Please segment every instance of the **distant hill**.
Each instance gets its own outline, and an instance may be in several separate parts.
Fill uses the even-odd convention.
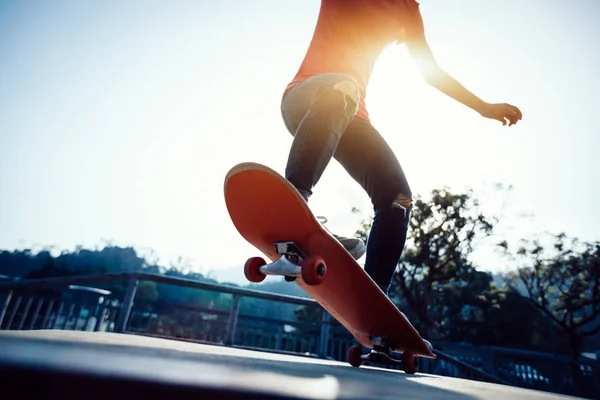
[[[242,265],[238,266],[233,267],[209,271],[206,276],[211,278],[221,283],[230,283],[241,286],[245,286],[250,282],[245,278]]]
[[[290,282],[286,282],[283,278],[277,277],[268,277],[263,283],[259,284],[251,284],[243,286],[249,288],[267,292],[299,297],[310,298],[310,296],[301,288],[297,284]]]
[[[236,266],[234,267],[211,271],[206,276],[220,283],[225,284],[230,283],[238,286],[267,292],[300,297],[309,297],[308,294],[297,285],[286,281],[282,277],[272,276],[267,277],[263,282],[257,284],[249,282],[244,275],[242,266]]]
[[[0,251],[0,275],[4,275],[12,278],[19,277],[23,277],[33,272],[40,270],[48,259],[52,257],[48,251],[42,251],[36,254],[33,254],[26,250],[20,251]]]
[[[54,258],[49,251],[44,250],[34,254],[30,250],[0,251],[0,275],[23,278],[42,269],[48,262],[52,262],[55,266],[60,266],[72,271],[80,271],[84,273],[91,271],[98,272],[114,272],[135,271],[158,272],[161,267],[149,265],[146,259],[137,254],[136,249],[111,246],[107,246],[101,250],[91,250],[79,248],[72,252],[64,252]]]

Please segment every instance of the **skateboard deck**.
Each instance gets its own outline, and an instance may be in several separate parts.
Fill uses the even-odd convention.
[[[288,276],[315,300],[350,332],[361,345],[371,349],[376,348],[383,337],[389,350],[429,358],[436,357],[407,318],[395,306],[347,251],[319,222],[297,190],[282,176],[270,168],[257,163],[246,162],[234,166],[226,176],[224,184],[225,202],[232,221],[239,233],[271,261],[270,266],[258,256],[246,261],[245,274],[249,280],[257,282],[271,274]],[[350,363],[356,366],[360,365],[355,350],[353,355],[348,354]],[[288,254],[300,254],[300,257],[288,256]]]

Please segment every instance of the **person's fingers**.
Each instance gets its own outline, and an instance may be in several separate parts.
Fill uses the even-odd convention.
[[[520,110],[516,107],[511,105],[511,107],[515,112],[515,116],[519,119],[523,118],[522,117],[522,114]]]
[[[492,108],[491,106],[487,117],[501,122],[503,126],[510,126],[515,125],[518,121],[522,119],[522,114],[520,110],[516,107],[510,104],[506,103],[502,103],[498,104],[494,104]]]
[[[518,122],[519,118],[518,113],[514,112],[511,112],[511,115],[505,115],[505,118],[509,121],[508,126],[510,126],[514,125]]]
[[[516,115],[512,114],[514,115],[506,115],[506,119],[509,121],[508,126],[512,126],[515,122],[516,119]]]
[[[521,110],[517,107],[509,104],[508,106],[514,111],[514,114],[519,120],[522,119],[522,115]]]
[[[515,117],[518,116],[518,110],[514,107],[509,104],[504,104],[504,110],[507,114]]]
[[[515,125],[518,121],[522,119],[522,114],[520,110],[516,107],[506,103],[504,109],[506,118],[510,121],[509,126]]]

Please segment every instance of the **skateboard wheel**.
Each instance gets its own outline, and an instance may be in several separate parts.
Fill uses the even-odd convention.
[[[301,275],[304,282],[308,285],[319,285],[324,281],[327,268],[325,262],[321,257],[317,256],[310,256],[303,261],[301,267]]]
[[[411,374],[415,374],[418,370],[418,358],[416,354],[409,351],[405,351],[402,355],[402,363],[403,369],[406,373]]]
[[[251,282],[258,283],[263,281],[267,276],[260,271],[260,267],[266,265],[266,261],[260,257],[252,257],[245,262],[244,269],[244,273],[247,280]]]
[[[362,350],[361,346],[355,345],[351,346],[348,350],[347,357],[348,362],[354,367],[360,367],[363,361],[361,357],[362,355]]]

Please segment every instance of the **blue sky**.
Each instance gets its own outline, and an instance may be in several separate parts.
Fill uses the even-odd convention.
[[[319,0],[127,1],[0,1],[0,249],[51,246],[61,249],[101,246],[103,238],[116,244],[154,250],[164,264],[179,255],[200,272],[240,265],[257,252],[238,235],[228,217],[223,200],[222,185],[227,170],[240,161],[258,161],[283,172],[291,139],[280,118],[279,103],[284,86],[293,78],[310,40],[319,6]],[[510,0],[502,2],[467,0],[421,0],[429,41],[441,65],[485,101],[513,103],[523,110],[523,121],[511,129],[481,117],[422,83],[403,46],[390,47],[379,58],[368,92],[367,103],[373,122],[396,151],[415,193],[426,195],[431,189],[443,186],[482,189],[496,182],[515,185],[500,231],[509,241],[541,231],[564,232],[589,240],[598,240],[600,163],[597,156],[600,143],[597,115],[600,102],[600,67],[599,26],[594,22],[600,10],[598,1]],[[310,202],[315,213],[328,216],[330,228],[342,234],[352,234],[361,218],[349,212],[354,205],[370,213],[369,199],[335,162],[330,165]],[[482,249],[477,258],[485,269],[503,269],[503,262]],[[501,199],[489,195],[483,205],[495,212]],[[535,218],[521,217],[532,212]]]

